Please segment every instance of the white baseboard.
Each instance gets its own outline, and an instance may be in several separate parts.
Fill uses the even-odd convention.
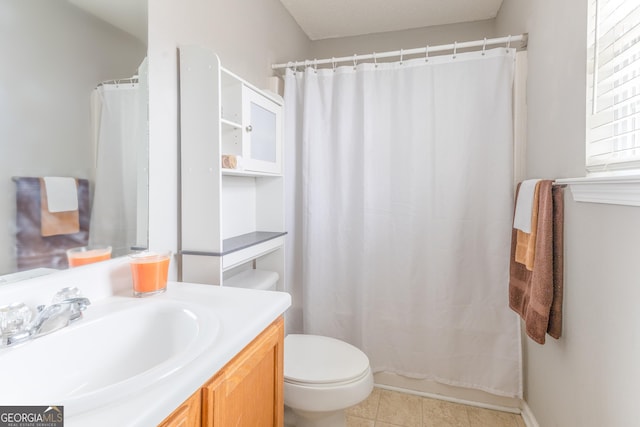
[[[527,403],[523,400],[521,404],[521,415],[526,426],[529,427],[540,427],[531,410]]]
[[[379,372],[374,375],[374,381],[376,385],[385,388],[395,387],[397,391],[403,391],[409,393],[446,400],[492,409],[502,410],[507,409],[508,412],[519,413],[521,405],[521,400],[514,397],[499,396],[480,390],[454,386],[426,379],[419,379],[409,378],[396,374],[388,372]]]
[[[464,399],[428,392],[420,391],[382,384],[375,383],[375,387],[392,391],[424,397],[455,403],[487,409],[518,414],[522,413],[519,408],[486,403]]]

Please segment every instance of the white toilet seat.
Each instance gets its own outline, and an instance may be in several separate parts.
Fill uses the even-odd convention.
[[[346,384],[360,379],[367,374],[369,367],[369,361],[367,357],[361,350],[347,343],[330,337],[313,335],[290,334],[285,338],[284,353],[284,378],[286,382],[309,386],[313,386]]]
[[[355,378],[345,381],[341,381],[329,383],[310,383],[302,381],[297,381],[289,379],[285,379],[286,384],[294,385],[303,387],[318,388],[316,389],[329,388],[343,386],[347,386],[353,383],[360,381],[370,375],[370,369],[366,369],[361,375]]]
[[[284,403],[294,410],[313,413],[337,411],[343,410],[360,402],[366,398],[373,388],[373,377],[368,358],[364,353],[355,347],[342,341],[327,337],[311,335],[294,335],[285,336],[284,355]]]

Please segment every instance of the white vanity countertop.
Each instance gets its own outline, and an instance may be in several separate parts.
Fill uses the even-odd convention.
[[[74,427],[151,426],[156,426],[188,398],[289,307],[291,302],[289,294],[280,292],[258,291],[203,285],[180,283],[169,283],[167,292],[150,298],[192,301],[194,297],[202,304],[211,307],[220,321],[220,332],[214,344],[213,354],[204,354],[191,362],[185,367],[179,375],[163,380],[141,393],[85,413],[70,417],[65,417],[65,427]],[[139,301],[144,304],[144,298]]]
[[[85,412],[77,412],[71,403],[65,406],[64,398],[59,402],[42,402],[38,405],[64,405],[66,427],[156,426],[170,414],[277,318],[287,310],[291,303],[290,295],[282,292],[263,291],[195,284],[169,282],[167,292],[145,298],[133,298],[129,284],[128,263],[112,261],[105,263],[109,268],[101,267],[103,271],[79,268],[30,281],[17,288],[13,284],[0,287],[0,304],[18,300],[32,304],[35,300],[32,296],[34,287],[48,297],[52,290],[67,286],[77,286],[93,301],[85,313],[88,321],[92,308],[98,313],[110,304],[131,306],[138,304],[142,307],[152,301],[184,302],[210,308],[219,321],[219,328],[215,339],[209,349],[179,368],[178,372],[166,376],[148,387],[130,395],[123,396]],[[93,282],[88,288],[86,280],[89,272]],[[25,296],[24,289],[32,289],[29,296]]]

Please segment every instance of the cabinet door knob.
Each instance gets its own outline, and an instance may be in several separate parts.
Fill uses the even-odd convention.
[[[252,131],[252,127],[253,126],[249,125],[246,127],[246,131],[248,132],[251,132]]]

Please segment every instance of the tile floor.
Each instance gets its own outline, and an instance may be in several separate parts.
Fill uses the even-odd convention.
[[[375,387],[370,396],[362,403],[347,410],[347,427],[527,427],[520,415],[475,407],[381,389]]]

